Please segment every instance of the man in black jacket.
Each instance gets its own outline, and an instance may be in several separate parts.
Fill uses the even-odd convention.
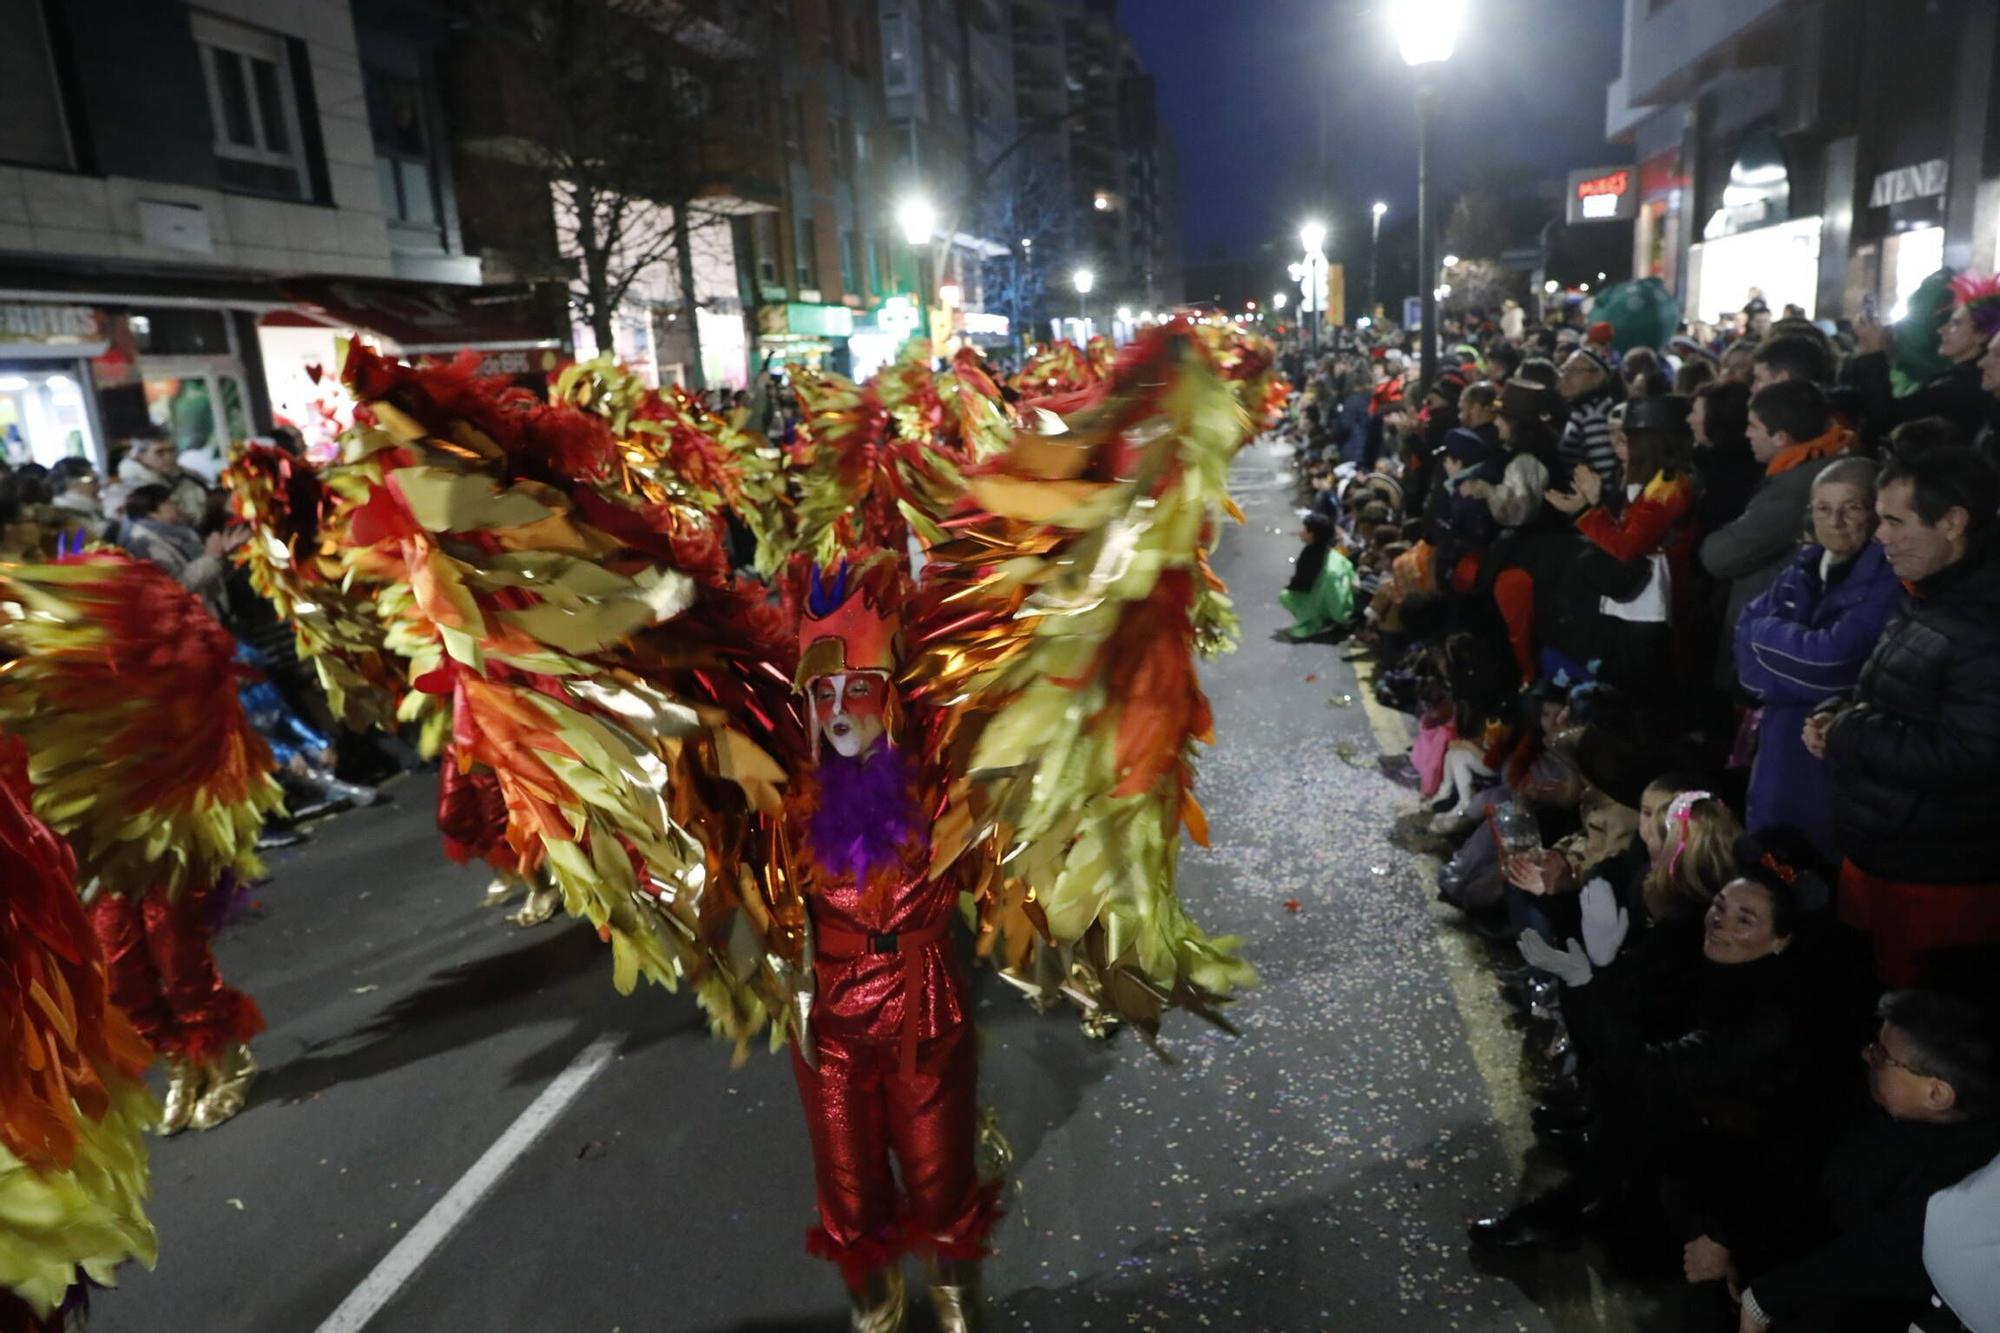
[[[1864,1051],[1874,1110],[1835,1150],[1823,1174],[1819,1201],[1801,1201],[1800,1217],[1821,1219],[1823,1242],[1792,1260],[1751,1274],[1742,1295],[1741,1333],[1797,1328],[1832,1333],[1905,1327],[1927,1309],[1931,1283],[1922,1262],[1925,1213],[1930,1195],[1959,1181],[2000,1151],[2000,1120],[1995,1120],[1995,1053],[1989,1018],[1975,1008],[1930,993],[1905,991],[1885,996],[1877,1012],[1882,1021],[1877,1037]]]
[[[1882,635],[1858,681],[1853,703],[1825,708],[1807,721],[1804,744],[1831,769],[1835,839],[1846,858],[1840,882],[1841,916],[1873,936],[1879,974],[1890,985],[1908,985],[1947,966],[1957,973],[1979,952],[2000,946],[2000,523],[2000,473],[1976,452],[1960,447],[1940,446],[1910,451],[1886,467],[1878,487],[1878,541],[1912,595]]]

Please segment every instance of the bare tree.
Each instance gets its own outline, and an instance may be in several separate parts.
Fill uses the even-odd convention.
[[[768,140],[756,135],[759,53],[766,48],[774,7],[742,0],[452,0],[469,38],[456,89],[474,113],[463,134],[467,153],[508,164],[524,188],[540,188],[550,210],[556,258],[569,279],[573,305],[605,350],[612,346],[614,315],[633,292],[672,290],[694,350],[692,380],[701,388],[693,234],[731,210],[710,202],[714,184],[749,155],[770,151]],[[532,211],[538,201],[516,198],[514,207]]]
[[[982,277],[987,309],[1005,310],[1016,333],[1042,312],[1049,267],[1063,251],[1060,243],[1071,224],[1072,208],[1061,175],[1040,158],[1018,154],[992,175],[975,206],[974,227],[979,233],[1010,246],[1010,254],[985,261]]]

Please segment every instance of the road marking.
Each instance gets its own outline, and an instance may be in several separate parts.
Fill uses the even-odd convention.
[[[464,1221],[521,1156],[525,1154],[593,1079],[605,1070],[615,1055],[621,1037],[607,1034],[590,1044],[551,1082],[493,1144],[366,1277],[318,1328],[318,1333],[358,1333],[393,1299],[428,1259]]]

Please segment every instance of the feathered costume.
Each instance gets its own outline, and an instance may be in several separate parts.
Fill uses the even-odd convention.
[[[150,1189],[142,1130],[158,1111],[141,1080],[153,1055],[122,1012],[109,1002],[104,961],[78,899],[73,856],[68,846],[33,811],[26,750],[16,738],[0,737],[0,949],[0,1328],[7,1332],[56,1326],[57,1311],[81,1300],[80,1278],[111,1286],[115,1267],[130,1256],[152,1265],[157,1242],[142,1207]]]
[[[1192,748],[1211,728],[1193,657],[1228,641],[1231,613],[1204,555],[1227,512],[1226,467],[1254,426],[1238,395],[1262,395],[1262,364],[1178,324],[1153,331],[1112,364],[1106,347],[1077,362],[1091,378],[1034,415],[1050,433],[1025,433],[973,355],[935,376],[921,346],[867,385],[802,374],[803,437],[786,474],[802,494],[794,511],[757,521],[761,566],[795,569],[782,608],[758,585],[733,579],[719,550],[720,507],[761,505],[743,479],[764,448],[725,443],[687,401],[643,387],[602,361],[564,372],[552,404],[474,378],[469,364],[405,368],[354,345],[344,375],[361,403],[340,465],[373,478],[349,519],[342,577],[379,579],[378,609],[405,622],[383,636],[416,689],[449,701],[453,763],[493,771],[509,849],[522,866],[547,865],[571,913],[588,918],[612,947],[615,983],[691,984],[718,1031],[742,1044],[768,1022],[773,1046],[790,1040],[817,1161],[820,1221],[810,1240],[857,1288],[857,1326],[901,1314],[886,1274],[911,1249],[961,1264],[984,1253],[996,1196],[974,1173],[976,1063],[964,974],[949,939],[954,906],[974,907],[979,951],[1036,998],[1129,1017],[1150,1033],[1168,1005],[1210,1010],[1252,973],[1187,919],[1172,891],[1180,828],[1205,834],[1192,789]],[[882,728],[871,749],[841,754],[842,717],[868,715]],[[947,1275],[933,1290],[947,1327],[962,1327],[965,1291]],[[914,589],[903,563],[914,538],[930,561]]]
[[[0,565],[0,602],[14,609],[0,618],[0,651],[13,656],[0,671],[0,725],[27,747],[36,813],[65,837],[76,855],[92,925],[104,952],[112,998],[171,1067],[164,1130],[213,1127],[237,1112],[254,1069],[246,1044],[264,1025],[254,1001],[222,981],[209,946],[217,903],[261,871],[254,849],[262,822],[282,804],[268,748],[249,723],[237,693],[236,643],[198,600],[152,564],[116,555],[92,555],[57,565]]]

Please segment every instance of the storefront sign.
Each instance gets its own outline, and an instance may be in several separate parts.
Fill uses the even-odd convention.
[[[988,312],[966,311],[962,317],[962,329],[965,334],[975,336],[1006,337],[1009,331],[1009,321],[1007,316]]]
[[[0,303],[0,344],[33,344],[54,345],[95,343],[103,341],[100,312],[89,306]]]
[[[1898,168],[1878,174],[1873,180],[1868,207],[1886,207],[1944,194],[1948,183],[1948,163],[1946,159],[1938,158],[1916,164]]]
[[[818,338],[848,338],[854,331],[853,311],[844,306],[792,302],[782,305],[767,305],[759,308],[759,331],[764,337],[799,336]]]
[[[1567,220],[1571,222],[1628,220],[1634,216],[1637,198],[1632,169],[1621,167],[1574,170],[1569,178]]]

